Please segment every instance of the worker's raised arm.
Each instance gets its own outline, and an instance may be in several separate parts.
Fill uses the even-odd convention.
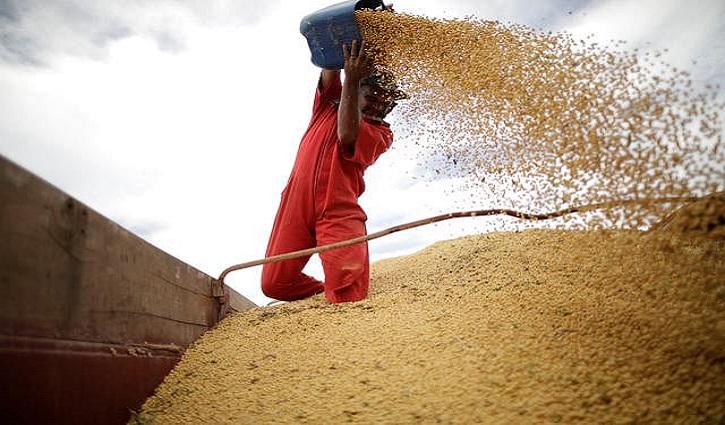
[[[341,97],[338,112],[338,127],[337,129],[338,137],[346,152],[350,153],[354,152],[355,145],[362,117],[359,103],[359,91],[360,81],[373,71],[373,63],[372,59],[365,51],[365,41],[361,42],[358,49],[358,44],[356,40],[353,40],[351,46],[343,45],[345,78],[342,87]]]

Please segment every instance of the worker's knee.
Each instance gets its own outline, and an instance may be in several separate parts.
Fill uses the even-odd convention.
[[[271,270],[262,273],[261,288],[265,296],[279,300],[286,301],[292,301],[306,298],[324,291],[323,283],[316,279],[299,272],[296,277],[289,279],[279,279],[280,275],[276,273],[272,273]]]
[[[270,298],[273,298],[278,300],[289,301],[289,285],[286,285],[279,283],[283,281],[283,273],[278,264],[273,265],[265,265],[262,270],[261,279],[261,288],[264,295]]]
[[[290,289],[290,285],[279,284],[279,280],[273,278],[272,274],[268,274],[262,273],[261,288],[264,295],[270,298],[285,301],[291,301],[292,297]]]
[[[263,279],[261,287],[263,294],[267,297],[283,301],[290,301],[294,300],[291,296],[288,290],[284,290],[286,289],[280,285],[276,285],[272,282],[265,282]]]

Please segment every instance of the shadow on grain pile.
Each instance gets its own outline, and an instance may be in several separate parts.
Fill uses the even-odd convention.
[[[654,423],[722,421],[725,408],[725,246],[719,237],[698,237],[668,232],[530,230],[522,232],[486,234],[437,243],[416,254],[373,264],[371,297],[358,303],[331,306],[321,297],[250,311],[227,318],[192,346],[135,420],[159,423],[415,423],[645,422]]]

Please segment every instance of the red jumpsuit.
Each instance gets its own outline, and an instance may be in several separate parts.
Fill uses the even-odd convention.
[[[344,152],[337,134],[337,112],[342,87],[339,78],[323,89],[320,82],[316,91],[311,122],[301,141],[293,169],[282,195],[266,252],[267,257],[342,241],[361,236],[366,234],[366,215],[357,200],[365,188],[363,177],[364,170],[389,148],[394,138],[388,124],[362,119],[353,155]],[[327,299],[333,303],[357,301],[367,297],[369,282],[369,259],[367,243],[362,243],[320,253],[325,279],[324,283],[301,272],[311,256],[267,264],[263,266],[261,283],[264,294],[272,298],[288,301],[302,299],[324,291]]]

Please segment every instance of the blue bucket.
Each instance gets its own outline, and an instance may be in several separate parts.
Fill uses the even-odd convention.
[[[360,42],[361,38],[354,14],[357,9],[375,9],[379,7],[386,8],[381,0],[351,0],[332,5],[305,16],[300,23],[300,31],[307,40],[311,54],[311,60],[314,65],[326,69],[340,69],[344,68],[343,44],[350,45],[353,39]]]

